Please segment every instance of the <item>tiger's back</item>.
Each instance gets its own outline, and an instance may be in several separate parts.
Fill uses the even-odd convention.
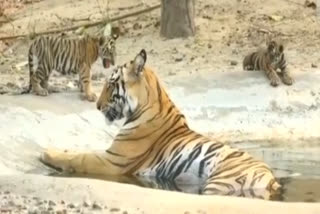
[[[205,182],[201,186],[201,194],[216,194],[245,196],[250,197],[267,198],[276,191],[279,187],[271,170],[264,162],[255,159],[246,152],[235,149],[211,139],[190,129],[184,116],[171,100],[152,69],[144,66],[147,58],[145,50],[141,50],[133,60],[115,68],[106,82],[97,103],[97,107],[109,122],[124,119],[125,121],[115,137],[111,146],[104,153],[92,152],[85,153],[70,151],[49,150],[44,153],[42,160],[49,165],[67,170],[71,169],[78,173],[116,175],[134,175],[140,177],[150,177],[154,179],[165,179],[171,181],[177,181],[188,182],[197,179],[201,179]]]

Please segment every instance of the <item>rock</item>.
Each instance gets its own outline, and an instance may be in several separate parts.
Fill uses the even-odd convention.
[[[176,56],[175,57],[175,62],[181,62],[183,60],[184,56],[182,55],[178,55]]]
[[[31,208],[29,208],[28,213],[29,214],[40,214],[40,212],[37,208],[33,207]]]
[[[136,30],[141,29],[142,28],[141,24],[137,23],[136,22],[133,26],[133,29]]]
[[[98,203],[94,202],[92,206],[92,209],[99,210],[103,209],[102,208]]]
[[[316,9],[317,7],[316,3],[312,1],[306,0],[304,4],[305,7],[310,7],[308,8]]]
[[[57,204],[53,201],[51,200],[50,199],[48,203],[50,207],[51,206],[55,206]]]
[[[276,15],[267,16],[270,17],[268,18],[274,21],[280,21],[284,19],[284,18],[285,17]]]
[[[118,208],[112,208],[111,207],[110,212],[119,212],[121,210]]]
[[[71,209],[75,208],[75,205],[72,203],[71,203],[67,205],[67,208],[71,208]]]
[[[173,76],[177,74],[171,71],[169,71],[168,74],[169,76]]]
[[[85,201],[83,203],[84,208],[85,207],[89,207],[90,205],[91,204]]]
[[[312,63],[311,66],[313,68],[317,68],[318,66],[316,64]]]
[[[211,49],[212,47],[212,45],[210,44],[208,44],[208,48]]]
[[[230,63],[230,65],[235,66],[239,63],[238,62],[234,60],[231,60]]]

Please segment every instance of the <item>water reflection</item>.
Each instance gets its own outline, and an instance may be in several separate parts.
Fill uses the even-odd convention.
[[[86,178],[97,179],[115,182],[136,185],[142,187],[156,189],[171,191],[181,192],[193,194],[197,194],[201,195],[203,193],[204,181],[200,179],[186,182],[179,182],[172,180],[160,178],[139,177],[131,176],[122,176],[98,175],[76,174],[52,173],[51,172],[50,176],[63,177],[69,177]],[[216,195],[225,195],[250,198],[255,198],[269,200],[276,200],[280,197],[278,192],[271,192],[265,189],[241,189],[228,194],[221,192],[215,192],[211,194]]]
[[[247,142],[243,143],[237,143],[233,145],[247,151],[254,156],[264,161],[270,165],[282,187],[277,193],[271,193],[265,190],[240,190],[231,194],[235,196],[253,198],[260,198],[279,201],[296,202],[320,202],[320,147],[313,144],[312,145],[297,147],[299,146],[278,146],[285,144],[277,142],[277,144],[270,142],[262,143],[252,142]],[[157,189],[195,194],[202,194],[202,189],[204,185],[204,180],[189,181],[185,183],[158,178],[142,178],[123,176],[103,176],[73,175],[54,173],[53,176],[74,177],[81,177],[98,179],[116,182],[131,184],[143,187]],[[224,195],[221,193],[215,193],[219,195]]]

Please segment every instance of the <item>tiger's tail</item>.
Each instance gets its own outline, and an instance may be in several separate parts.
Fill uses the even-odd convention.
[[[34,72],[35,72],[34,70],[34,66],[33,62],[34,63],[33,59],[34,51],[34,45],[31,45],[30,49],[29,47],[28,57],[29,73],[29,83],[28,88],[22,91],[21,94],[26,94],[30,93],[32,89],[31,78]]]

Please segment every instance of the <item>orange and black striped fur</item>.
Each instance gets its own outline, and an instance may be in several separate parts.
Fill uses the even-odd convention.
[[[278,86],[280,82],[280,76],[284,84],[289,85],[293,85],[293,79],[289,73],[287,69],[287,65],[284,53],[284,46],[275,41],[269,41],[267,47],[268,48],[261,49],[246,56],[243,61],[243,69],[250,70],[263,70],[269,79],[272,86]],[[279,77],[277,72],[278,68],[281,71]]]
[[[99,56],[102,60],[104,68],[110,67],[110,64],[114,64],[116,55],[115,42],[118,36],[116,33],[111,37],[95,37],[87,35],[80,38],[72,38],[64,35],[62,36],[41,36],[36,38],[32,43],[29,49],[29,53],[28,57],[30,77],[29,89],[22,93],[28,93],[32,90],[36,95],[47,96],[49,93],[48,81],[53,69],[63,74],[79,73],[79,84],[81,92],[84,92],[86,100],[95,101],[97,97],[91,90],[91,67],[97,60]]]
[[[98,153],[91,152],[83,153],[72,151],[64,151],[49,149],[44,152],[41,158],[43,162],[54,167],[78,173],[114,175],[134,175],[138,177],[144,177],[174,181],[191,182],[198,179],[205,181],[200,191],[204,194],[245,195],[251,197],[268,198],[272,192],[279,187],[271,170],[265,163],[255,159],[247,153],[215,141],[190,129],[184,116],[171,100],[152,69],[145,66],[147,56],[145,50],[142,51],[131,61],[114,69],[111,75],[106,82],[96,106],[102,113],[108,122],[124,119],[124,123],[109,149],[104,152]]]

